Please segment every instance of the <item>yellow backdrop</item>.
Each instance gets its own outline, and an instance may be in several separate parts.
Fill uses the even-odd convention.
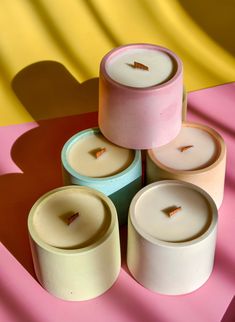
[[[0,0],[0,28],[1,32],[0,43],[0,125],[15,124],[43,118],[60,116],[96,110],[97,106],[98,73],[100,60],[107,51],[119,45],[136,42],[145,42],[158,44],[169,48],[177,53],[183,59],[186,90],[190,91],[212,86],[223,83],[234,81],[235,75],[235,43],[233,39],[234,29],[235,1],[197,0],[110,0]]]

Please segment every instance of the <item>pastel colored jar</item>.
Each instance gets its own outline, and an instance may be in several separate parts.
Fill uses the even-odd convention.
[[[127,263],[129,270],[135,279],[146,288],[158,293],[169,295],[183,295],[194,291],[203,285],[209,278],[213,270],[216,241],[218,215],[216,206],[213,200],[205,191],[198,187],[189,183],[175,180],[167,180],[153,183],[140,190],[133,199],[129,209],[128,230]],[[172,216],[173,211],[168,213],[171,208],[180,210]]]
[[[185,86],[183,90],[183,94],[182,109],[182,121],[185,122],[187,118],[187,94]]]
[[[113,49],[103,57],[100,67],[99,88],[99,126],[104,136],[111,141],[118,145],[129,148],[136,149],[146,149],[166,144],[174,138],[180,130],[182,118],[183,82],[183,71],[182,62],[176,54],[166,48],[150,44],[131,44]],[[122,79],[119,82],[110,72],[110,67],[118,58],[127,55],[133,51],[138,53],[141,50],[167,57],[172,63],[172,69],[171,74],[160,82],[156,79],[156,84],[148,82],[148,73],[151,73],[151,68],[158,70],[154,63],[155,58],[150,58],[150,63],[145,63],[144,59],[138,58],[142,64],[142,62],[149,65],[149,70],[140,70],[137,68],[133,68],[133,60],[127,58],[121,67],[124,67],[124,74],[133,73],[133,79],[137,80],[143,76],[143,88],[141,84],[126,85]],[[160,61],[158,66],[160,70],[164,64]]]
[[[182,130],[176,138],[167,145],[157,148],[150,149],[147,151],[146,164],[146,182],[149,183],[156,181],[167,179],[173,179],[186,181],[196,185],[207,191],[214,200],[218,209],[221,205],[223,200],[224,190],[224,185],[226,166],[226,146],[222,136],[213,129],[201,124],[184,122],[182,125]],[[188,129],[195,132],[195,136],[189,133],[182,136],[184,131]],[[183,146],[189,146],[193,145],[194,146],[182,152],[179,150]],[[207,146],[208,140],[213,142],[215,152],[209,150],[214,148],[209,145]],[[197,142],[197,131],[202,137],[202,142]],[[205,159],[205,164],[202,163],[197,165],[197,158],[201,163],[204,157],[206,159],[208,154],[208,160]],[[166,162],[160,159],[160,155],[164,155]],[[190,162],[194,162],[191,169],[189,165]],[[204,132],[204,137],[202,136]]]
[[[80,301],[94,298],[102,294],[112,286],[118,277],[120,269],[120,251],[118,223],[116,210],[110,199],[102,193],[87,187],[68,186],[55,189],[47,193],[37,200],[30,211],[28,219],[28,227],[31,247],[35,271],[38,279],[41,284],[48,292],[57,297],[65,300],[74,301]],[[68,224],[66,220],[73,217],[76,212],[79,216]]]
[[[127,221],[128,211],[130,203],[133,197],[142,187],[142,170],[141,155],[140,151],[136,150],[123,149],[122,147],[117,146],[110,142],[103,136],[98,128],[92,128],[77,133],[66,142],[62,150],[61,156],[62,162],[64,181],[64,185],[71,185],[71,184],[84,186],[88,186],[102,192],[112,200],[117,210],[119,223],[124,225]],[[89,175],[80,174],[79,169],[75,169],[75,165],[71,165],[68,159],[70,151],[82,140],[97,135],[102,136],[102,142],[98,143],[97,147],[104,147],[108,150],[97,160],[91,155],[87,163],[91,161],[89,167]],[[130,162],[126,166],[124,165],[121,170],[114,171],[114,174],[104,173],[96,176],[95,171],[90,172],[96,166],[97,162],[102,167],[108,167],[112,160],[108,163],[105,163],[105,158],[109,158],[109,149],[115,149],[129,151],[133,156]],[[91,149],[88,145],[82,153],[91,154],[93,150],[95,150],[93,145]],[[101,168],[96,170],[101,172]],[[115,163],[117,161],[118,155],[115,160]],[[111,152],[110,156],[111,158],[112,150]]]

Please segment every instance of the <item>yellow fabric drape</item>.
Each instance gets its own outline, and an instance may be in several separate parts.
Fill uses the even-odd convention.
[[[16,124],[46,117],[54,117],[88,111],[97,110],[97,100],[87,103],[90,91],[97,91],[97,80],[86,87],[85,94],[75,94],[75,90],[69,92],[70,80],[74,84],[75,80],[82,83],[98,76],[99,63],[104,54],[114,47],[124,44],[136,42],[145,42],[158,44],[169,48],[177,53],[183,61],[184,65],[185,84],[187,91],[208,87],[235,80],[235,47],[229,44],[233,43],[233,19],[235,12],[235,3],[231,1],[216,2],[211,0],[205,1],[171,0],[65,0],[1,0],[0,5],[0,28],[1,32],[0,43],[0,125]],[[66,108],[66,101],[57,111],[55,106],[51,112],[48,104],[48,114],[33,113],[28,109],[18,91],[23,78],[16,78],[25,68],[43,61],[59,62],[71,75],[71,79],[63,84],[62,69],[60,69],[61,81],[59,88],[67,90],[68,105],[74,99],[88,106],[81,109],[76,103],[70,108]],[[24,83],[24,93],[31,90],[31,86],[37,87],[37,75],[31,79],[27,73],[28,83]],[[55,77],[51,74],[50,84],[60,75],[55,72]],[[40,103],[45,105],[45,100]],[[72,98],[69,102],[69,94]],[[85,89],[81,87],[80,92]]]

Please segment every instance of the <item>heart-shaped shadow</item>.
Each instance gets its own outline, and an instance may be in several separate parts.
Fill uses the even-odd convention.
[[[41,61],[30,65],[21,70],[12,80],[12,88],[18,98],[30,114],[35,120],[39,120],[58,117],[97,111],[98,107],[98,78],[92,78],[80,84],[61,63],[54,61]]]
[[[56,187],[63,185],[61,170],[60,152],[64,143],[75,133],[86,128],[97,126],[97,112],[87,113],[98,109],[98,78],[90,79],[81,84],[74,78],[62,64],[54,61],[41,61],[28,66],[19,72],[12,81],[12,87],[17,97],[32,116],[34,118],[41,121],[12,126],[7,130],[1,129],[3,145],[11,152],[11,156],[2,158],[3,169],[9,169],[9,164],[10,157],[16,165],[13,169],[19,168],[19,173],[2,171],[0,179],[1,202],[0,207],[0,236],[3,243],[23,266],[34,276],[28,238],[27,223],[28,212],[39,196]],[[17,140],[10,146],[7,137],[9,133]]]

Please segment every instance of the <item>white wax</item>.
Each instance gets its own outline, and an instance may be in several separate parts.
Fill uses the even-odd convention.
[[[138,227],[147,234],[152,237],[163,241],[174,242],[182,242],[194,239],[204,233],[208,227],[211,221],[211,216],[207,200],[197,191],[184,186],[165,186],[156,186],[146,191],[136,203],[135,212],[135,218]],[[182,207],[182,209],[171,217],[167,216],[167,209],[172,207]]]
[[[208,166],[213,163],[216,158],[218,152],[218,148],[215,140],[207,131],[197,128],[192,127],[184,126],[181,130],[177,137],[168,144],[161,147],[152,149],[152,151],[156,159],[166,166],[173,169],[180,170],[192,170],[201,169]],[[181,152],[179,148],[184,146],[188,146],[193,144],[193,147]]]
[[[61,190],[47,196],[36,208],[33,220],[34,227],[42,241],[52,246],[59,248],[68,249],[84,247],[89,245],[101,237],[107,228],[110,218],[110,214],[107,208],[101,199],[94,194],[82,191],[78,193],[78,190],[67,189],[69,190]],[[79,215],[69,226],[67,223],[68,216],[69,217],[79,211]]]
[[[124,85],[141,88],[153,86],[164,82],[168,80],[173,76],[174,72],[175,64],[172,58],[168,54],[158,50],[142,48],[131,48],[124,51],[116,54],[109,59],[108,60],[105,67],[108,74],[112,79]],[[148,71],[131,67],[127,64],[134,64],[135,61],[148,66],[149,70]]]
[[[73,169],[80,174],[85,176],[94,177],[105,177],[113,175],[118,173],[122,171],[129,166],[132,162],[134,158],[134,152],[131,150],[123,148],[113,144],[106,139],[102,134],[92,134],[92,133],[78,139],[71,147],[68,152],[67,157],[68,162]],[[106,148],[106,152],[105,152],[98,158],[95,157],[95,151],[100,148]]]

